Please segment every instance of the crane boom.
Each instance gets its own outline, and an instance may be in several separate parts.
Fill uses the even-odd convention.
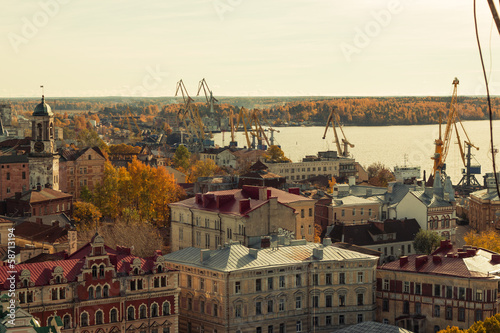
[[[331,123],[334,134],[338,155],[346,157],[349,156],[348,147],[354,147],[354,145],[348,141],[346,137],[342,127],[340,123],[340,116],[336,111],[336,107],[334,106],[331,111],[327,119],[327,120],[323,136],[323,139],[325,139],[330,123]],[[338,127],[339,127],[343,137],[340,142],[336,127],[336,123]],[[344,146],[343,150],[341,146],[341,141]]]

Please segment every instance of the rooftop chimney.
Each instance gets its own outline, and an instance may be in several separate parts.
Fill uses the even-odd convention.
[[[240,213],[243,213],[249,210],[250,208],[250,199],[242,199],[239,201],[240,209]]]
[[[419,255],[421,256],[417,256],[415,260],[415,266],[417,270],[423,265],[426,263],[427,263],[428,259],[427,255]]]
[[[289,187],[288,192],[292,194],[300,195],[300,188],[296,187],[292,187],[294,188],[290,188]]]
[[[283,235],[279,235],[277,236],[278,240],[278,245],[284,245],[285,241],[285,236]]]
[[[408,257],[406,256],[401,256],[399,260],[400,262],[400,267],[402,267],[408,263]]]
[[[491,264],[494,264],[495,265],[500,263],[500,254],[492,254],[491,259]]]
[[[332,245],[332,241],[331,238],[327,237],[326,236],[323,240],[323,246],[326,246],[324,247]]]
[[[442,262],[442,260],[441,256],[437,255],[434,255],[433,258],[433,263],[437,264]]]
[[[269,248],[270,246],[270,238],[264,237],[266,238],[261,238],[261,246],[262,250],[264,248]]]
[[[254,249],[250,248],[249,251],[249,255],[254,258],[257,259],[258,255],[258,251],[259,251],[258,249]]]
[[[322,260],[323,258],[323,248],[313,248],[313,254],[314,258],[318,260]]]
[[[202,205],[203,204],[202,193],[196,193],[195,198],[196,196],[196,203],[200,205]]]
[[[200,253],[200,262],[202,263],[207,261],[210,257],[210,250],[208,249],[202,249]]]

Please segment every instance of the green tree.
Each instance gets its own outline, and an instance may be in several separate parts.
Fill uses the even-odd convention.
[[[279,146],[275,145],[271,145],[267,150],[265,154],[263,155],[265,159],[271,162],[277,162],[275,163],[286,162],[291,162],[291,160],[285,156],[284,152],[282,150]]]
[[[203,161],[198,160],[189,168],[187,181],[192,183],[196,182],[199,177],[211,177],[217,174],[221,174],[222,170],[217,166],[213,160],[208,159]]]
[[[428,230],[421,229],[417,234],[414,240],[414,247],[417,253],[429,255],[431,253],[440,245],[441,237],[435,232]]]
[[[173,163],[176,168],[181,168],[181,171],[187,171],[190,165],[190,160],[191,154],[188,150],[185,145],[179,145],[174,154],[173,159]]]

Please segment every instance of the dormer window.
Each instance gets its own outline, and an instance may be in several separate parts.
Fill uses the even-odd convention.
[[[138,268],[134,268],[133,273],[134,275],[138,275],[139,273],[139,269]]]
[[[60,284],[61,282],[61,277],[60,276],[56,276],[55,282],[56,284]]]
[[[158,265],[157,270],[158,273],[162,273],[163,271],[163,266],[162,265]]]

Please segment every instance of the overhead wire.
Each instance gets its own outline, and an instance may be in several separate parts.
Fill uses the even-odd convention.
[[[476,0],[473,0],[473,9],[475,30],[476,38],[480,57],[483,74],[485,82],[487,96],[489,115],[489,120],[490,140],[492,159],[493,170],[495,181],[497,194],[500,199],[500,192],[497,172],[496,169],[496,164],[494,150],[493,125],[493,115],[491,105],[491,100],[489,90],[489,85],[484,63],[481,47],[478,31],[477,21],[476,6]]]

